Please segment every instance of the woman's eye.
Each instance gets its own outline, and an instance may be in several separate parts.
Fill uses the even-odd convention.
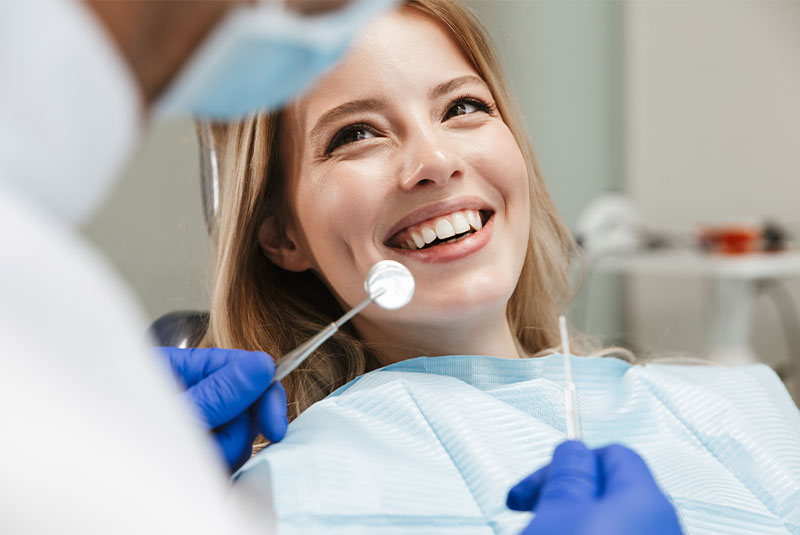
[[[329,154],[340,146],[370,138],[375,137],[375,135],[367,125],[361,124],[356,124],[345,127],[341,130],[333,137],[326,150],[326,154]]]
[[[485,113],[491,113],[491,109],[490,106],[476,99],[468,98],[460,98],[455,101],[448,109],[443,119],[446,120],[455,116],[471,114],[477,111],[481,111]]]

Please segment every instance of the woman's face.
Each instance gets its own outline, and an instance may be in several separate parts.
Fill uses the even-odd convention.
[[[292,243],[290,269],[314,268],[347,309],[366,297],[362,282],[372,264],[387,258],[406,265],[416,279],[416,293],[411,303],[403,309],[388,312],[372,304],[354,320],[358,331],[371,342],[415,345],[435,352],[434,337],[477,336],[484,326],[506,326],[505,308],[518,280],[526,252],[530,220],[529,186],[525,162],[514,138],[498,112],[491,92],[441,26],[415,11],[404,9],[376,20],[343,61],[287,112],[282,148],[287,164],[289,200],[292,216],[286,232]]]

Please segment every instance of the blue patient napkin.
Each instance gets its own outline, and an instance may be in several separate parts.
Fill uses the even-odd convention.
[[[523,477],[550,461],[554,447],[566,438],[562,355],[530,359],[505,359],[477,356],[455,356],[411,359],[361,376],[307,410],[290,425],[286,438],[255,456],[235,476],[236,484],[271,485],[280,534],[401,534],[516,534],[530,521],[531,513],[512,512],[505,507],[506,492]],[[800,534],[800,414],[774,372],[762,365],[734,368],[657,364],[634,366],[614,358],[571,357],[584,439],[591,448],[614,442],[632,447],[644,457],[659,483],[676,507],[685,531],[690,534]]]

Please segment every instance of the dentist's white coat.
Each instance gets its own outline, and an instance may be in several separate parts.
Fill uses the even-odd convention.
[[[229,499],[227,475],[210,441],[191,424],[190,408],[179,403],[176,388],[164,364],[154,357],[145,340],[146,325],[132,296],[104,259],[80,237],[75,227],[103,197],[138,137],[140,108],[133,80],[102,29],[83,6],[73,1],[0,2],[0,533],[268,533],[273,530],[253,515],[240,509],[243,501]]]

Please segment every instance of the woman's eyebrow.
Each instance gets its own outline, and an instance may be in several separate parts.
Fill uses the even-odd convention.
[[[442,83],[432,88],[429,92],[429,97],[432,99],[442,96],[467,85],[473,85],[477,84],[487,88],[485,81],[477,75],[472,74],[458,77]]]
[[[322,115],[310,132],[309,137],[313,143],[325,128],[328,125],[337,121],[343,117],[354,114],[381,109],[385,106],[385,101],[378,99],[361,99],[344,103],[328,111]]]

